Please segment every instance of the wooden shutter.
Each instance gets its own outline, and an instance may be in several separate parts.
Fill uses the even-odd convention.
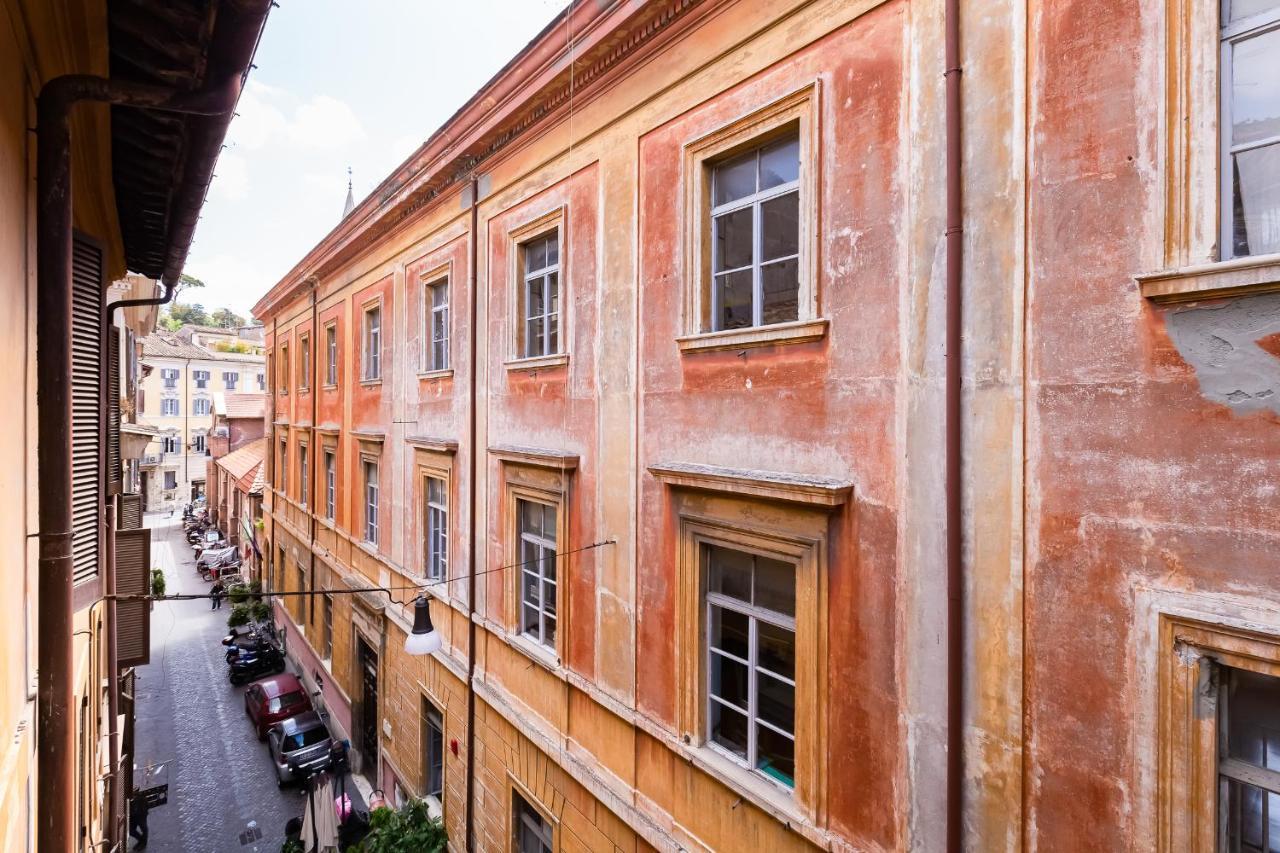
[[[120,493],[122,481],[121,436],[121,399],[119,331],[112,327],[107,330],[108,349],[107,356],[107,417],[106,456],[106,491],[108,496]]]
[[[72,546],[73,582],[79,583],[94,577],[98,574],[100,548],[100,514],[102,487],[101,422],[103,408],[102,337],[103,273],[101,248],[77,233],[72,242],[72,306],[71,329],[72,361],[71,391],[72,403]]]
[[[148,594],[150,590],[150,556],[151,530],[147,528],[117,530],[116,535],[116,591],[118,595]],[[118,664],[121,668],[144,665],[149,662],[151,602],[144,600],[137,601],[119,600],[116,607]]]
[[[123,530],[137,529],[143,527],[142,495],[135,493],[124,493],[119,496],[119,508],[117,516],[117,528]]]

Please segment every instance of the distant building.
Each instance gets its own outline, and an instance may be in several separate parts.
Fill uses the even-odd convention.
[[[148,510],[160,510],[177,507],[203,494],[207,483],[207,465],[215,415],[215,397],[220,394],[259,393],[265,388],[264,358],[254,343],[239,338],[237,330],[196,327],[192,332],[155,333],[142,339],[142,364],[147,368],[138,401],[139,422],[155,428],[157,432],[141,462],[139,488]]]

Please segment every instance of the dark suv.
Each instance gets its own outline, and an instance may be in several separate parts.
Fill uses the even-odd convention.
[[[311,711],[273,725],[268,734],[267,742],[276,770],[279,785],[283,786],[290,782],[303,780],[312,774],[324,770],[329,766],[332,741],[327,727],[318,714]]]

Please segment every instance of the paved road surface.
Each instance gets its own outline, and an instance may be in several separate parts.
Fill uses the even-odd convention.
[[[243,709],[243,688],[229,686],[220,638],[225,635],[227,606],[212,612],[207,601],[159,602],[153,610],[151,664],[138,669],[136,728],[137,751],[135,781],[144,787],[143,772],[148,763],[168,762],[169,802],[149,813],[149,850],[194,853],[235,853],[255,851],[274,853],[281,848],[286,820],[302,814],[304,795],[294,788],[279,790],[266,747],[258,742]],[[208,592],[208,586],[195,573],[192,551],[185,542],[178,518],[149,516],[145,524],[153,529],[153,565],[165,569],[168,592]],[[252,819],[263,831],[262,841],[242,847],[238,838]]]

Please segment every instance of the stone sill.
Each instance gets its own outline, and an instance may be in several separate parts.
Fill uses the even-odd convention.
[[[1233,296],[1253,295],[1280,291],[1280,253],[1235,259],[1228,261],[1194,265],[1135,276],[1144,297],[1158,303],[1173,303]]]
[[[543,356],[527,358],[519,358],[506,361],[504,364],[508,371],[534,371],[568,365],[570,355],[566,352]]]
[[[676,338],[680,350],[684,353],[746,348],[763,346],[796,344],[819,340],[825,336],[828,323],[826,319],[815,319],[723,331],[687,335]]]
[[[418,379],[422,381],[440,379],[452,377],[454,372],[452,368],[446,368],[427,371],[422,371],[417,374]]]
[[[747,495],[763,499],[784,501],[826,508],[832,508],[844,504],[853,490],[853,483],[825,477],[745,469],[735,469],[698,463],[678,462],[659,462],[649,466],[648,471],[659,480],[669,485],[700,490],[726,492],[740,496]]]

